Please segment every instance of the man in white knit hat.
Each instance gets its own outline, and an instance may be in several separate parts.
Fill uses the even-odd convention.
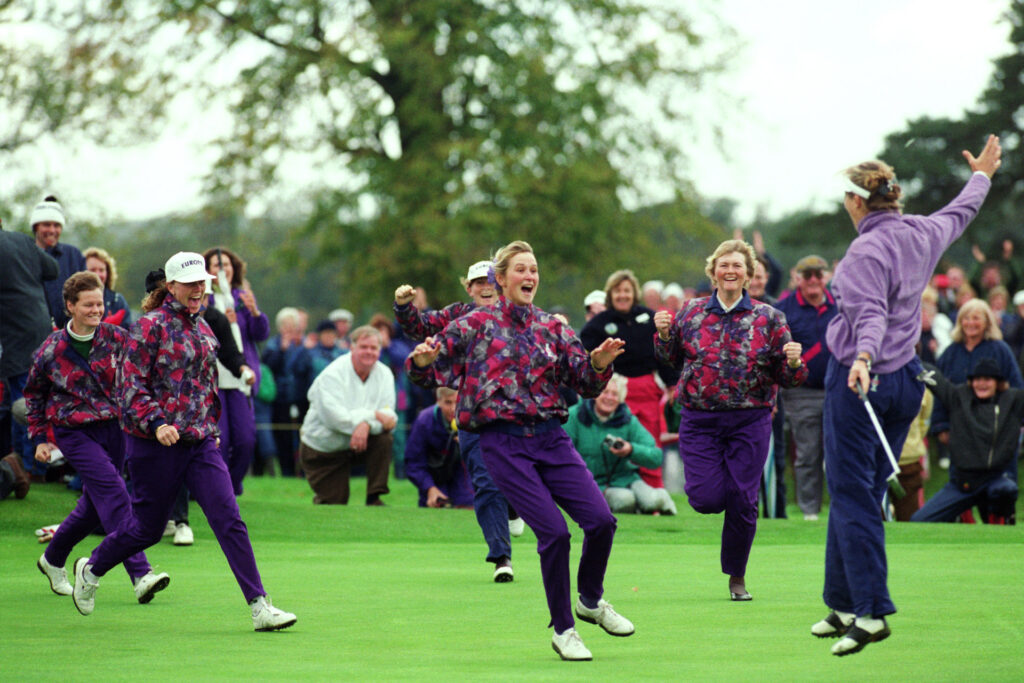
[[[66,217],[62,205],[52,196],[48,196],[33,208],[30,219],[30,223],[37,245],[58,262],[59,272],[57,279],[44,282],[47,303],[51,317],[57,327],[63,327],[69,321],[64,307],[62,290],[64,283],[71,274],[86,270],[85,258],[80,250],[74,246],[60,243],[60,238],[66,223]]]

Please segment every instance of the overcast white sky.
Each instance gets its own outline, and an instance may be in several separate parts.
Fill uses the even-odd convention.
[[[759,207],[773,217],[808,206],[820,208],[835,200],[835,175],[841,168],[878,154],[885,135],[901,128],[908,119],[923,115],[956,117],[975,102],[990,77],[992,59],[1009,51],[1008,30],[997,22],[1007,0],[862,0],[853,4],[815,0],[718,0],[721,11],[747,43],[728,82],[730,92],[746,101],[745,113],[726,135],[725,156],[714,150],[702,152],[693,165],[695,186],[706,196],[732,196],[740,202],[741,218],[751,219]],[[87,146],[69,149],[53,143],[21,170],[53,181],[52,185],[72,213],[101,218],[145,218],[199,207],[200,178],[215,156],[205,142],[211,132],[226,131],[226,119],[182,108],[163,136],[150,145],[130,150],[100,150]]]
[[[976,102],[992,74],[992,60],[1009,52],[1008,28],[997,20],[1008,4],[1005,0],[861,0],[857,2],[722,0],[723,11],[749,43],[735,73],[733,91],[747,100],[748,119],[726,136],[727,159],[713,153],[702,159],[694,181],[704,195],[736,197],[747,220],[762,206],[770,217],[809,206],[820,208],[838,200],[834,178],[841,169],[879,154],[886,134],[900,130],[908,120],[924,115],[957,117]]]

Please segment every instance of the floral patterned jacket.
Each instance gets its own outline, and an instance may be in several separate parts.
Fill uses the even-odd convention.
[[[119,410],[114,394],[116,370],[127,335],[121,327],[101,322],[94,334],[91,350],[87,359],[72,347],[70,337],[66,329],[55,330],[36,351],[24,391],[26,402],[29,436],[35,444],[46,442],[47,425],[72,428],[95,422],[119,419]]]
[[[592,367],[589,355],[572,329],[553,316],[531,305],[522,307],[513,305],[503,296],[494,306],[476,309],[450,323],[437,338],[442,348],[434,363],[424,368],[417,367],[410,356],[406,361],[406,370],[413,381],[424,387],[448,386],[459,391],[456,419],[460,428],[476,431],[490,422],[504,421],[530,425],[556,418],[565,423],[569,408],[557,389],[564,383],[584,397],[595,397],[602,391],[612,373],[611,366],[599,373]]]
[[[121,408],[121,427],[129,434],[144,438],[155,438],[155,430],[164,423],[176,426],[183,442],[195,442],[209,436],[219,436],[218,421],[221,405],[217,396],[216,353],[218,344],[209,326],[200,314],[192,315],[178,302],[169,295],[163,305],[141,317],[131,328],[117,371],[117,398]]]
[[[797,386],[803,382],[808,372],[805,363],[795,369],[789,367],[782,348],[792,338],[783,313],[769,305],[752,301],[746,292],[734,308],[726,313],[719,303],[715,292],[710,296],[691,300],[675,316],[666,342],[654,334],[655,353],[659,360],[682,371],[675,394],[677,403],[694,410],[717,411],[764,407],[772,409],[776,400],[778,385]]]

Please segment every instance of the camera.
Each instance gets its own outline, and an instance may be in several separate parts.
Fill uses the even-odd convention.
[[[604,443],[609,449],[620,450],[626,446],[626,441],[621,438],[611,434],[607,434],[604,439]]]

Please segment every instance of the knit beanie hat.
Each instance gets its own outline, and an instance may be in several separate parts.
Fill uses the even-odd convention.
[[[982,357],[976,361],[968,377],[970,379],[981,377],[993,378],[997,380],[1005,380],[1004,374],[999,365],[994,359],[987,357]]]
[[[53,197],[47,197],[46,199],[35,206],[32,211],[30,219],[30,224],[34,230],[37,224],[43,222],[50,222],[59,223],[62,227],[66,227],[66,220],[63,208],[59,202]]]

